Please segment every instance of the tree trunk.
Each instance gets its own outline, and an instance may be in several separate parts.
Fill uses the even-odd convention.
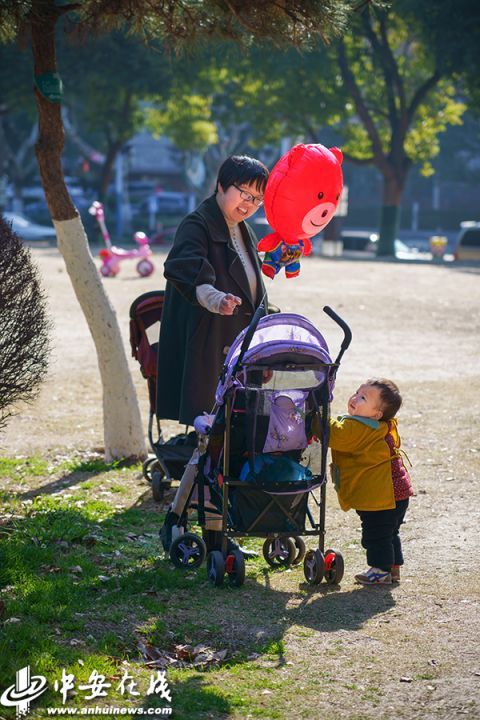
[[[81,220],[65,185],[61,160],[64,142],[64,134],[60,102],[46,99],[36,87],[35,91],[39,121],[39,132],[36,148],[36,152],[41,179],[50,213],[57,233],[59,249],[63,257],[72,285],[85,317],[95,345],[103,390],[103,409],[105,456],[107,461],[127,457],[145,457],[146,449],[139,407],[132,379],[128,367],[126,355],[116,315],[110,303],[89,250],[87,239]],[[36,80],[47,73],[56,73],[56,64],[54,39],[55,25],[61,10],[36,0],[34,7],[32,26],[32,46]]]
[[[116,141],[109,143],[107,153],[102,167],[99,192],[100,201],[105,204],[108,194],[109,186],[112,180],[114,163],[118,154],[121,150],[123,145],[123,141],[117,140]]]
[[[381,210],[379,236],[377,251],[377,256],[395,256],[395,240],[397,236],[400,224],[400,216],[402,189],[396,178],[392,175],[392,177],[384,177],[383,202]]]
[[[87,238],[79,216],[70,220],[59,221],[54,220],[59,249],[63,257],[75,292],[82,309],[95,344],[103,391],[103,407],[105,454],[107,461],[127,457],[146,457],[146,450],[139,407],[115,313],[104,290],[102,281],[89,251]]]

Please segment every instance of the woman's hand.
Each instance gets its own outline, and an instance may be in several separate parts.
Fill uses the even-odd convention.
[[[233,315],[237,306],[241,305],[243,303],[239,297],[232,294],[228,293],[222,299],[219,306],[219,313],[222,315]]]

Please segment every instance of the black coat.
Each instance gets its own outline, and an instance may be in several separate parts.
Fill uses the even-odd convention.
[[[211,410],[214,404],[214,395],[227,350],[235,338],[249,323],[265,292],[256,247],[256,236],[244,221],[239,226],[257,277],[257,298],[253,301],[244,268],[232,244],[228,228],[215,196],[211,196],[183,220],[179,227],[164,266],[164,275],[167,280],[160,332],[156,414],[159,419],[167,418],[191,425],[195,417]],[[219,290],[239,296],[242,302],[236,315],[226,316],[210,312],[199,304],[196,298],[196,286],[209,283]]]

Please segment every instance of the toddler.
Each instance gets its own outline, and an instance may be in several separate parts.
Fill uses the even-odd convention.
[[[330,446],[332,453],[332,476],[341,508],[345,510],[355,509],[361,520],[362,530],[362,545],[366,550],[368,567],[366,571],[355,576],[356,581],[365,585],[389,584],[400,581],[400,567],[404,564],[399,531],[409,504],[409,498],[413,493],[411,481],[400,454],[400,440],[395,416],[403,401],[395,383],[387,379],[369,379],[348,399],[348,413],[330,421]]]

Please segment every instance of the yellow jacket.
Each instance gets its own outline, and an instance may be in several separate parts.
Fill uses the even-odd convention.
[[[332,453],[332,475],[341,508],[346,511],[352,508],[365,511],[377,511],[395,508],[390,449],[385,439],[388,429],[388,422],[355,416],[344,415],[330,421],[330,438],[329,443]],[[399,453],[400,439],[397,429],[397,423],[394,418],[390,423],[396,453]]]

